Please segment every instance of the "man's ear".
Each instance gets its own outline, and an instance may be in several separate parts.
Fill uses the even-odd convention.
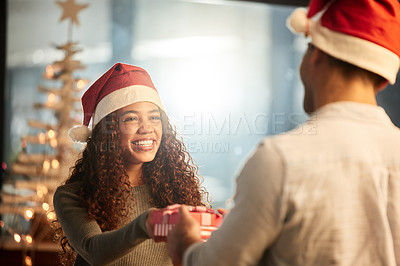
[[[314,46],[312,50],[311,48],[310,55],[310,61],[311,63],[316,65],[320,64],[326,55],[323,51]]]
[[[382,82],[376,90],[376,92],[382,91],[387,86],[389,82],[386,80],[387,81]]]

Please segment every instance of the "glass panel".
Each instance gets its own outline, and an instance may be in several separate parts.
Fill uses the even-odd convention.
[[[240,168],[241,163],[260,140],[267,135],[279,133],[293,127],[304,119],[301,103],[302,92],[299,86],[297,68],[305,40],[294,43],[294,36],[285,28],[285,20],[292,8],[250,3],[207,4],[200,2],[175,2],[172,6],[170,1],[143,0],[136,2],[137,14],[133,22],[132,56],[133,62],[149,70],[164,101],[168,112],[175,120],[180,132],[183,136],[188,149],[200,167],[200,172],[204,177],[206,186],[212,195],[213,205],[225,207],[225,202],[234,191],[234,177]]]
[[[105,0],[77,1],[77,3],[90,3],[89,7],[79,12],[77,18],[80,25],[71,28],[67,20],[58,23],[63,11],[54,1],[44,0],[8,0],[8,14],[6,110],[6,130],[4,143],[7,166],[10,170],[23,146],[26,153],[54,154],[54,147],[47,145],[22,145],[21,138],[26,135],[37,135],[44,131],[31,126],[30,119],[55,124],[60,120],[51,110],[32,108],[35,104],[49,102],[49,94],[37,92],[38,86],[59,88],[64,85],[60,81],[44,80],[46,66],[64,58],[64,53],[51,44],[63,45],[68,41],[77,41],[77,47],[83,49],[73,57],[84,65],[87,69],[74,71],[74,77],[86,79],[92,82],[117,61],[134,64],[145,68],[150,74],[162,98],[167,111],[185,142],[187,148],[199,166],[199,172],[204,178],[204,184],[211,195],[212,207],[230,207],[229,200],[235,189],[234,178],[245,159],[263,137],[291,129],[306,119],[302,106],[302,89],[297,69],[306,46],[306,39],[294,37],[285,26],[285,20],[294,8],[265,4],[221,1],[217,2],[157,0],[115,1]],[[37,188],[21,190],[9,183],[4,186],[8,193],[32,195],[37,194]],[[10,180],[30,180],[25,176],[9,174]],[[29,204],[36,207],[39,201],[32,200]]]

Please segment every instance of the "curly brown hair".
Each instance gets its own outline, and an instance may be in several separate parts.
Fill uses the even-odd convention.
[[[103,118],[93,129],[92,136],[87,142],[81,157],[77,160],[70,176],[64,183],[68,184],[78,181],[84,183],[79,192],[83,205],[87,208],[89,216],[95,219],[103,231],[113,230],[121,226],[129,214],[128,198],[132,197],[128,176],[125,170],[122,156],[123,148],[120,143],[119,124],[116,111]],[[175,128],[171,124],[166,114],[160,110],[163,131],[161,143],[154,160],[143,164],[143,181],[149,188],[151,199],[151,203],[154,207],[162,208],[172,204],[202,205],[209,204],[208,193],[201,185],[201,178],[198,174],[198,167],[188,152],[181,138],[178,138]],[[61,261],[63,265],[68,265],[76,258],[58,221],[56,221],[57,227],[56,232],[62,248]]]

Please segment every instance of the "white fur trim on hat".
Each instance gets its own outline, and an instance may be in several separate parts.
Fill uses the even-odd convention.
[[[116,90],[112,92],[107,95],[97,104],[93,117],[93,121],[92,128],[103,118],[109,114],[121,108],[134,103],[144,101],[151,102],[157,105],[161,110],[165,111],[158,93],[155,89],[142,85],[133,85],[128,87]]]
[[[303,8],[296,8],[287,19],[286,24],[287,27],[294,33],[304,33],[306,36],[309,35],[310,27],[310,19],[307,18],[307,10]]]
[[[369,41],[346,34],[333,31],[321,25],[320,20],[319,20],[311,24],[311,33],[312,43],[320,49],[332,56],[377,74],[388,80],[391,84],[395,83],[398,70],[400,66],[400,60],[399,56],[384,47]]]
[[[80,126],[76,126],[69,129],[68,131],[68,135],[73,141],[78,142],[87,142],[88,139],[91,135],[91,128],[90,130],[87,126],[81,125]]]

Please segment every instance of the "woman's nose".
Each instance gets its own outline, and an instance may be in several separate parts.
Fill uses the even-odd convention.
[[[152,126],[151,126],[149,122],[145,121],[143,121],[140,125],[139,130],[138,128],[138,133],[141,134],[145,134],[152,133],[154,130]]]

